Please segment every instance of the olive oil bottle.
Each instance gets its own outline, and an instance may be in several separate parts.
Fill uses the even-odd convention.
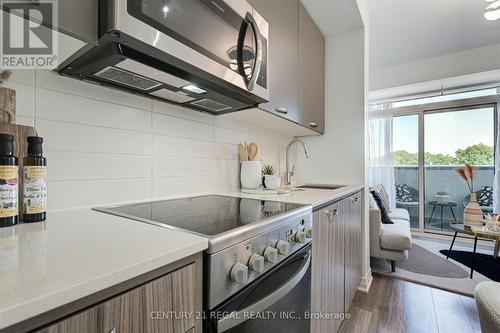
[[[0,227],[6,227],[14,225],[18,223],[18,176],[19,172],[18,165],[18,158],[14,154],[14,150],[13,146],[14,136],[10,134],[1,133],[0,136]]]
[[[22,218],[24,222],[38,222],[46,220],[47,202],[47,161],[43,154],[42,146],[43,138],[36,136],[30,136],[26,138],[28,143],[27,154],[23,159],[23,216]]]

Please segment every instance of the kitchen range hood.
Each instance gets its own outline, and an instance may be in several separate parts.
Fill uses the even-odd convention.
[[[221,114],[253,107],[269,99],[267,75],[268,24],[245,0],[99,0],[99,39],[97,45],[83,49],[60,67],[60,74],[104,85],[112,86],[135,93],[215,114]]]

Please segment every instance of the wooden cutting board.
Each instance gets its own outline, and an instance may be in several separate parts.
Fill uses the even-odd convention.
[[[18,179],[19,189],[19,216],[22,216],[23,198],[22,192],[23,186],[23,177],[22,173],[23,167],[22,162],[23,158],[27,153],[27,136],[36,136],[37,132],[34,127],[3,123],[0,123],[0,133],[5,133],[9,134],[14,135],[14,141],[13,143],[15,156],[18,157],[19,165],[19,175]]]

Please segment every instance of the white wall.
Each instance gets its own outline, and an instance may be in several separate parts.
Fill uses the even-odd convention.
[[[364,82],[365,78],[364,65],[364,28],[351,31],[330,37],[325,40],[325,130],[324,136],[303,138],[307,145],[311,158],[306,160],[299,150],[297,156],[297,178],[303,182],[339,184],[364,184]]]
[[[297,154],[297,177],[300,182],[309,183],[344,184],[360,184],[366,187],[367,171],[366,158],[367,154],[366,135],[366,127],[368,92],[368,45],[369,33],[364,27],[329,37],[325,41],[325,134],[320,137],[307,137],[303,138],[307,145],[311,158],[306,160],[300,150]],[[359,289],[368,292],[371,282],[368,210],[367,198],[365,190],[362,208],[361,263],[361,280]]]
[[[370,70],[370,91],[383,89],[416,83],[430,81],[493,70],[500,69],[500,43],[488,46],[479,48],[450,54],[394,66]]]
[[[44,149],[48,162],[49,211],[147,199],[180,194],[199,193],[214,190],[239,188],[239,165],[236,145],[240,142],[256,142],[262,147],[261,159],[284,169],[284,151],[289,137],[221,116],[217,117],[168,104],[67,78],[46,70],[15,71],[6,86],[17,90],[17,124],[36,126],[40,136],[44,137]]]

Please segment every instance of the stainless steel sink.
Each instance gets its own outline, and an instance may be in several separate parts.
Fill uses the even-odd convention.
[[[344,187],[344,185],[334,185],[316,184],[305,184],[307,185],[295,186],[295,188],[304,189],[316,189],[333,190],[338,189],[342,187]]]

